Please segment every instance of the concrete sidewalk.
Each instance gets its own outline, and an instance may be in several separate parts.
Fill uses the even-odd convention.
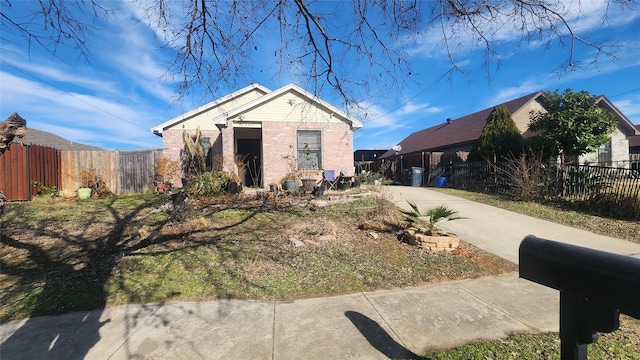
[[[265,302],[230,300],[118,307],[100,311],[81,312],[57,316],[40,317],[2,325],[0,358],[7,359],[299,359],[366,359],[413,358],[438,348],[453,347],[481,339],[494,339],[504,337],[512,332],[557,331],[557,292],[517,279],[517,273],[508,275],[440,284],[431,286],[283,302]]]
[[[266,302],[231,300],[135,305],[55,316],[39,317],[0,326],[0,359],[251,359],[363,359],[411,358],[439,348],[448,348],[483,339],[501,338],[513,332],[558,331],[558,292],[518,278],[517,272],[512,274],[419,287],[286,302]],[[389,187],[384,191],[397,205],[406,206],[405,198],[415,201],[421,209],[445,203],[470,219],[447,222],[442,228],[456,233],[464,240],[517,263],[517,248],[523,237],[528,234],[624,254],[640,254],[640,245],[583,232],[421,188],[403,187]]]

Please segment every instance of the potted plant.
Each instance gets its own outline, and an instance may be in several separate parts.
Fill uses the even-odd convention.
[[[410,226],[405,230],[404,237],[411,245],[415,245],[429,251],[451,251],[459,246],[459,238],[453,234],[440,231],[436,224],[442,221],[448,221],[466,218],[457,215],[458,212],[451,209],[444,205],[440,205],[429,209],[425,212],[421,212],[415,203],[407,200],[412,210],[401,210]],[[423,217],[426,217],[426,221],[422,220]]]
[[[80,199],[86,199],[90,198],[92,193],[92,189],[96,183],[96,173],[95,169],[91,168],[89,169],[81,170],[78,175],[78,179],[80,183],[80,187],[76,190]]]
[[[282,179],[283,187],[286,190],[293,192],[297,191],[298,187],[298,182],[300,177],[299,174],[299,169],[297,159],[293,154],[293,153],[282,157],[284,161],[285,159],[288,169],[288,171]],[[292,146],[289,147],[292,149]]]
[[[298,187],[298,180],[297,175],[296,173],[288,172],[284,177],[282,183],[283,181],[283,188],[288,191],[293,192],[297,191]]]

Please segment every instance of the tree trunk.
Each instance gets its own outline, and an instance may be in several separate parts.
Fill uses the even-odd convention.
[[[26,120],[24,119],[18,114],[14,112],[4,121],[0,123],[0,155],[2,155],[5,151],[9,149],[12,142],[15,137],[22,137],[26,132]],[[2,215],[6,198],[0,188],[0,216]]]

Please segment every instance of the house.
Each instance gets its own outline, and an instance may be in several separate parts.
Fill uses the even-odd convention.
[[[362,172],[374,172],[379,170],[380,166],[379,158],[389,150],[356,150],[354,153],[354,163],[357,173],[359,174]]]
[[[630,168],[636,170],[640,170],[640,135],[631,135],[627,137],[629,143],[630,161]],[[636,125],[637,132],[640,132],[640,125]]]
[[[362,127],[362,122],[296,85],[290,84],[272,91],[259,84],[253,84],[151,128],[152,133],[162,137],[164,157],[179,159],[183,146],[183,132],[187,132],[193,136],[199,127],[204,139],[203,143],[208,167],[221,166],[227,171],[238,172],[245,186],[262,187],[281,182],[287,173],[294,172],[298,177],[322,180],[322,169],[341,171],[347,175],[353,175],[353,131]],[[180,179],[175,178],[174,183],[180,183]]]
[[[381,159],[396,161],[400,169],[407,169],[414,166],[425,168],[447,164],[464,162],[475,143],[479,138],[489,116],[494,107],[504,105],[509,111],[513,120],[524,137],[530,137],[534,135],[528,128],[531,111],[545,111],[541,102],[542,92],[538,91],[482,110],[456,119],[449,118],[443,123],[413,133],[403,140],[391,150],[382,155]],[[635,136],[640,136],[640,131],[606,97],[602,96],[598,99],[598,105],[611,111],[615,116],[618,122],[618,127],[612,135],[609,143],[601,146],[597,153],[583,155],[579,158],[580,163],[597,163],[628,167],[631,159],[630,155],[631,139]]]

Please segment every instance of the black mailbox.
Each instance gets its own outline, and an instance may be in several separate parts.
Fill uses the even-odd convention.
[[[519,250],[519,277],[556,289],[560,291],[560,323],[561,359],[587,359],[587,344],[597,342],[597,332],[613,332],[619,327],[619,314],[623,313],[640,319],[640,259],[610,253],[539,238],[529,235],[521,242]]]

